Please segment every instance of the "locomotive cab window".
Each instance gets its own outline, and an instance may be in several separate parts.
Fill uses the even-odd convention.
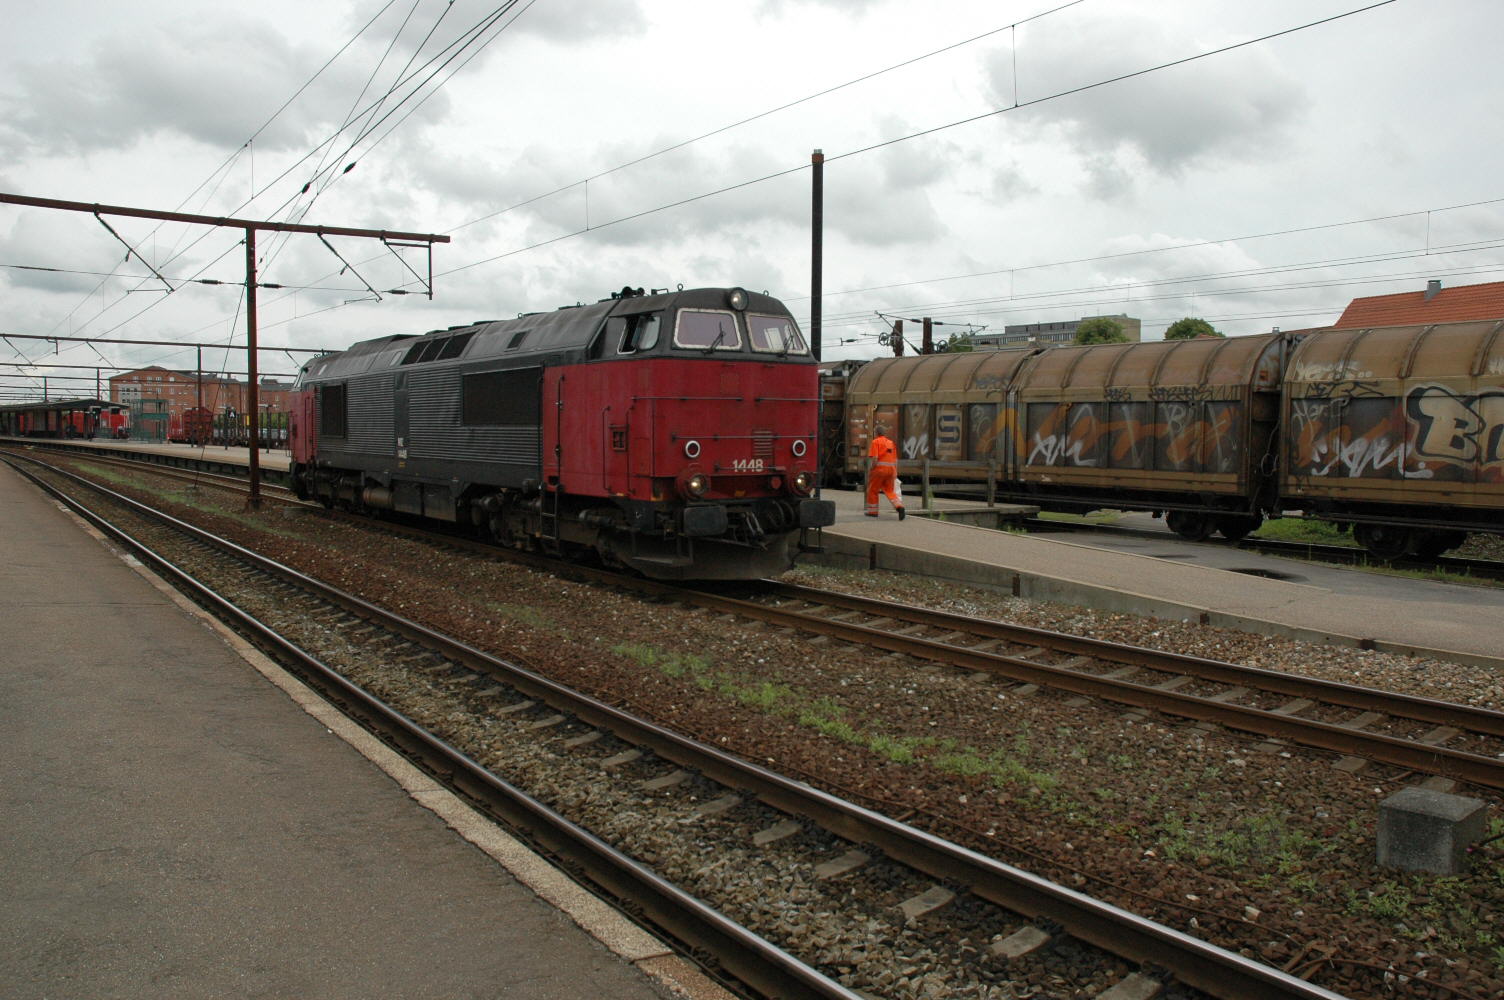
[[[676,325],[674,343],[676,347],[701,350],[707,353],[718,350],[724,351],[739,350],[741,346],[741,338],[735,313],[727,311],[718,311],[687,309],[680,311]]]
[[[808,349],[794,321],[790,318],[749,314],[747,318],[749,339],[752,349],[759,352],[776,353],[780,355],[808,353]]]
[[[629,354],[650,350],[658,344],[661,313],[649,313],[629,316],[612,317],[607,324],[606,340],[608,344],[616,344],[616,354]]]

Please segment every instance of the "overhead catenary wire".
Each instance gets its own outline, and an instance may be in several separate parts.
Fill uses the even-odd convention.
[[[1086,0],[1072,0],[1019,20],[868,73],[687,139],[681,140],[661,149],[637,157],[504,208],[464,223],[447,232],[451,234],[607,176],[769,117],[929,59],[975,43],[1086,2]]]
[[[1467,253],[1504,248],[1504,238],[1476,244],[1461,244],[1433,251],[1332,259],[1235,271],[1078,286],[897,307],[906,310],[958,310],[1002,303],[1016,303],[1019,307],[1036,308],[1042,303],[1068,296],[1097,295],[1107,298],[1126,298],[1147,289],[1180,284],[1263,276],[1354,265],[1402,261],[1444,254]],[[1503,264],[1495,263],[1439,271],[1432,269],[1424,273],[1447,276],[1499,269]],[[1324,282],[1323,286],[1357,283],[1361,280],[1384,281],[1416,276],[1407,272],[1365,279],[1351,278]],[[1257,290],[1244,288],[1222,289],[1198,289],[1176,294],[1222,294]],[[866,308],[844,313],[827,314],[830,322],[867,314]],[[1299,285],[1266,286],[1278,290]]]
[[[432,57],[414,72],[397,80],[388,88],[387,92],[376,99],[366,111],[379,107],[400,88],[404,85],[419,77],[423,72],[433,66],[435,62],[439,61],[438,67],[420,80],[412,90],[385,115],[375,125],[379,125],[383,122],[409,101],[434,79],[437,75],[463,53],[467,51],[485,36],[486,32],[492,28],[523,0],[507,0],[499,6],[494,8],[477,23],[464,31],[436,55]],[[312,149],[299,160],[261,188],[259,192],[253,192],[252,196],[241,203],[233,212],[240,212],[248,206],[273,186],[291,174],[296,169],[298,165],[306,161],[322,148],[335,142],[345,127],[342,127]],[[470,61],[481,50],[496,38],[498,34],[516,20],[515,15],[511,20],[506,22],[499,30],[481,44],[479,49],[472,53],[443,81],[426,94],[417,106],[425,102],[456,72]],[[206,232],[190,242],[188,246],[163,263],[168,265],[180,255],[187,252],[210,235]],[[146,312],[155,307],[159,303],[153,302],[138,311],[121,323],[111,328],[112,331],[120,326],[134,321]],[[371,129],[367,129],[334,160],[336,165],[346,156]],[[298,196],[292,196],[270,214],[274,215],[286,209]],[[526,0],[522,10],[517,13],[518,17],[536,0]],[[397,126],[395,125],[375,141],[378,143],[387,137]],[[85,326],[104,314],[104,308],[97,316],[85,322]],[[340,176],[348,172],[353,165],[353,161],[345,167]],[[412,112],[410,111],[396,124],[399,125],[409,117]],[[124,301],[123,297],[105,308],[110,308]],[[389,0],[388,4],[382,10],[386,10],[394,0]],[[446,53],[451,53],[447,58],[443,58]]]
[[[1365,6],[1245,40],[1063,90],[1027,101],[910,133],[841,153],[825,155],[824,161],[827,165],[955,128],[961,127],[1154,73],[1195,62],[1332,23],[1392,4],[1398,0],[1379,0]],[[808,170],[810,164],[802,163],[602,222],[440,272],[436,277],[446,276],[605,229]]]
[[[179,211],[185,206],[217,176],[226,176],[231,165],[250,147],[251,143],[269,127],[336,61],[382,16],[395,0],[388,1],[304,82],[293,93],[280,107],[259,126],[250,135],[224,162],[178,203],[174,210]],[[53,327],[54,331],[77,311],[77,306]],[[102,282],[82,300],[86,302],[105,284]],[[162,227],[160,223],[150,231],[154,233]]]
[[[1197,299],[1214,299],[1249,294],[1267,295],[1274,293],[1394,282],[1398,278],[1407,278],[1504,273],[1504,261],[1476,267],[1452,270],[1430,270],[1403,275],[1390,275],[1374,278],[1354,278],[1320,282],[1306,282],[1284,285],[1266,286],[1254,289],[1197,290],[1194,294]],[[955,315],[969,317],[1002,317],[1010,313],[1028,310],[1036,312],[1042,307],[1062,311],[1096,309],[1122,303],[1097,298],[1048,302],[1043,307],[1037,302],[983,309],[958,310]],[[1334,312],[1329,305],[1309,309],[1296,313],[1249,313],[1221,316],[1203,315],[1199,318],[1213,320],[1254,319],[1286,315],[1329,316]],[[826,325],[832,328],[852,328],[871,321],[871,312],[864,314],[852,314],[826,319]],[[1132,302],[1144,304],[1185,299],[1184,293],[1136,297]],[[1170,322],[1182,316],[1151,318],[1150,323]],[[950,316],[942,307],[933,310],[934,316]]]
[[[1196,59],[1226,51],[1272,38],[1305,28],[1327,23],[1336,19],[1369,10],[1394,1],[1392,0],[1384,0],[1384,3],[1373,4],[1367,7],[1341,14],[1305,25],[1253,39],[1233,46],[1229,46],[1196,56],[1161,64],[1155,67],[1150,67],[1131,74],[1127,74],[1070,91],[1064,93],[1078,93],[1082,90],[1139,75],[1158,69],[1182,64]],[[785,171],[781,171],[748,181],[722,188],[716,191],[689,198],[677,200],[669,204],[642,212],[632,214],[621,219],[608,221],[603,223],[598,221],[592,225],[592,229],[598,229],[604,226],[617,224],[634,220],[656,212],[673,208],[708,197],[745,187],[751,184],[787,175],[803,169],[806,167],[801,163],[800,167]],[[859,150],[852,150],[842,154],[838,154],[835,158],[844,158],[884,147],[908,138],[931,134],[941,128],[948,128],[966,124],[978,118],[971,118],[914,134],[913,136],[902,137]],[[476,266],[532,249],[558,242],[563,239],[567,239],[575,235],[579,235],[584,230],[534,244],[532,246],[513,251],[509,253],[490,258],[440,273],[444,275],[451,274],[463,269]],[[1158,252],[1175,248],[1154,248],[1144,252]],[[1010,109],[999,109],[981,117],[987,117]],[[1041,98],[1027,103],[1036,104],[1052,98]],[[319,287],[317,286],[301,286],[305,287]],[[332,308],[339,308],[339,306],[333,306]],[[318,310],[321,312],[329,310]]]

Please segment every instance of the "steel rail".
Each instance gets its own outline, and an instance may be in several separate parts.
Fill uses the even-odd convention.
[[[505,679],[506,683],[561,710],[732,788],[740,788],[775,808],[806,817],[831,832],[854,842],[874,845],[890,857],[935,877],[965,886],[979,897],[1032,918],[1053,920],[1073,936],[1129,960],[1162,966],[1184,983],[1225,1000],[1345,1000],[1341,996],[1302,979],[1070,889],[839,798],[581,694],[535,672],[500,659],[226,541],[97,486],[87,484],[119,502],[318,592],[322,596],[410,637],[420,638],[449,657]],[[449,747],[455,767],[485,787],[504,784]],[[782,952],[792,965],[782,971],[787,976],[808,967]],[[856,994],[845,992],[829,995],[856,998]],[[215,606],[227,605],[215,595]]]
[[[245,472],[249,469],[247,463],[204,456],[179,456],[119,447],[109,443],[87,444],[59,439],[44,439],[0,438],[0,446],[25,448],[73,455],[106,458],[153,467],[194,470],[203,470],[209,474],[225,475],[210,470],[232,468]],[[282,478],[284,474],[274,470],[269,474],[273,478]]]
[[[223,620],[243,630],[333,694],[346,713],[394,732],[399,749],[426,757],[429,771],[501,815],[508,823],[587,874],[589,879],[620,899],[630,900],[654,922],[681,940],[706,949],[734,976],[766,995],[837,1000],[863,1000],[860,996],[711,908],[515,786],[497,776],[309,654],[77,500],[4,457],[6,462],[136,555]],[[77,480],[118,503],[317,593],[321,597],[466,661],[483,663],[509,676],[526,671],[379,608],[239,546],[99,486]],[[551,690],[567,690],[533,675]]]
[[[1112,677],[1092,675],[1004,654],[997,654],[861,625],[772,608],[758,603],[694,591],[687,599],[700,606],[925,659],[992,673],[1011,679],[1224,726],[1270,738],[1285,738],[1310,747],[1359,756],[1406,769],[1445,776],[1492,788],[1504,788],[1504,760],[1393,738],[1356,729],[1208,699]]]
[[[123,457],[115,453],[92,449],[81,452],[74,449],[48,449],[86,461],[122,468],[145,471],[164,478],[204,485],[239,492],[248,492],[248,482],[244,478],[195,468],[188,466]],[[273,493],[263,493],[264,498],[291,506],[318,506],[305,501],[297,499],[287,487],[272,486]]]
[[[1294,697],[1303,697],[1367,711],[1383,712],[1437,725],[1457,726],[1478,733],[1504,738],[1504,712],[1276,671],[983,619],[770,581],[770,591],[787,597],[882,617],[994,638],[1161,671],[1188,674],[1203,680],[1245,686]]]

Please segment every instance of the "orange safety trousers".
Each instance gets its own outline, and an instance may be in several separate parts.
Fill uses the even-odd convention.
[[[865,514],[872,516],[878,516],[878,496],[880,492],[887,497],[895,510],[902,510],[903,506],[897,483],[896,463],[875,463],[870,469],[866,491]]]

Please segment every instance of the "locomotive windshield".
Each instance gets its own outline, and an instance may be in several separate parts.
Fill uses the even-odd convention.
[[[707,353],[717,350],[727,351],[740,349],[742,345],[736,315],[728,311],[717,311],[686,309],[679,312],[675,332],[674,343],[676,347],[701,350]]]
[[[792,318],[749,314],[747,318],[749,337],[753,351],[777,353],[781,356],[791,353],[804,355],[808,349]]]

